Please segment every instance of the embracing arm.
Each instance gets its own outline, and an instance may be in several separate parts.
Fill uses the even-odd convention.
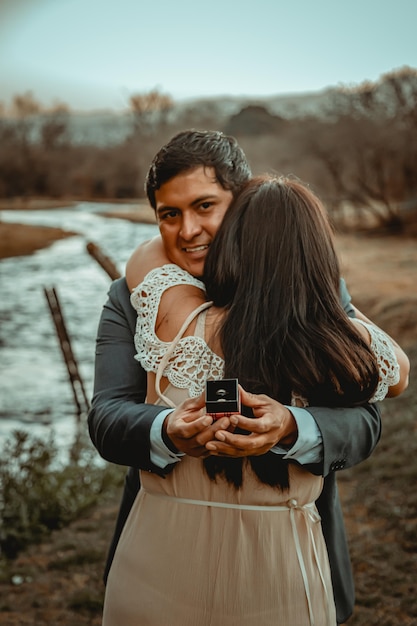
[[[146,374],[134,357],[136,353],[133,340],[136,321],[136,314],[130,303],[130,295],[125,279],[118,279],[111,286],[108,299],[103,309],[99,325],[96,348],[94,393],[88,417],[88,424],[91,439],[101,456],[110,462],[158,472],[169,471],[169,467],[162,470],[150,461],[150,432],[153,421],[163,408],[143,403],[146,395]]]
[[[381,433],[381,416],[377,404],[366,404],[366,405],[349,408],[306,407],[306,409],[313,417],[320,431],[322,439],[323,458],[318,463],[305,465],[312,473],[326,476],[329,472],[349,468],[365,460],[373,451],[379,440]]]

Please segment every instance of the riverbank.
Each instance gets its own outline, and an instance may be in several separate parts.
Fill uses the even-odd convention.
[[[100,212],[99,214],[105,217],[112,218],[120,219],[124,219],[133,223],[156,224],[156,219],[154,210],[148,205],[144,204],[139,204],[139,205],[132,207],[129,209],[120,209],[116,211],[110,211]]]
[[[77,235],[78,233],[52,227],[2,222],[0,213],[0,259],[31,254],[50,245],[60,239]],[[154,211],[150,206],[142,202],[138,204],[120,203],[121,207],[111,211],[104,211],[97,214],[112,219],[120,219],[127,220],[133,223],[156,224]],[[20,201],[11,200],[7,202],[3,200],[0,204],[0,210],[16,211],[16,219],[20,210],[50,210],[75,206],[75,202],[37,201]]]
[[[128,220],[137,223],[155,223],[155,213],[145,199],[115,199],[91,200],[89,199],[84,201],[91,204],[104,205],[112,205],[115,210],[98,213],[107,217],[111,217]],[[50,210],[74,207],[84,200],[64,199],[59,200],[40,198],[13,198],[9,199],[0,199],[0,211],[27,211]]]
[[[46,247],[58,240],[76,235],[77,233],[57,228],[43,226],[27,225],[16,223],[12,223],[0,222],[0,259],[8,258],[18,256],[28,255],[38,250]]]
[[[20,211],[35,210],[45,210],[71,207],[76,205],[76,201],[69,199],[57,199],[35,198],[16,197],[6,199],[4,198],[0,199],[0,211],[5,210],[9,211],[12,210]]]
[[[48,246],[60,239],[76,235],[78,233],[63,230],[63,229],[50,227],[15,223],[2,222],[0,213],[0,259],[8,258],[18,256],[28,255]],[[66,200],[27,198],[12,198],[8,199],[0,199],[0,211],[21,211],[51,210],[74,206],[76,203],[70,200]]]

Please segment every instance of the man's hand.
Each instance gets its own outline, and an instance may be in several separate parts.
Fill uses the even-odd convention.
[[[241,428],[250,432],[249,435],[236,434],[223,429],[216,429],[214,441],[207,440],[205,447],[212,455],[234,457],[256,456],[264,454],[277,444],[292,445],[297,437],[297,427],[294,418],[289,410],[283,405],[265,395],[256,395],[247,392],[240,387],[241,404],[251,408],[256,419],[245,417],[241,415],[234,415],[229,418],[232,426]]]
[[[165,436],[168,437],[170,444],[178,451],[196,457],[207,457],[211,453],[206,447],[207,442],[214,439],[215,433],[220,430],[225,431],[230,427],[230,418],[225,417],[214,422],[211,416],[207,415],[205,407],[205,393],[196,398],[191,398],[184,401],[171,413],[166,417],[163,427],[165,432]]]

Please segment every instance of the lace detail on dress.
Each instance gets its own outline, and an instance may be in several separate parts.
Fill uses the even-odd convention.
[[[386,397],[389,387],[398,383],[400,379],[400,369],[393,347],[392,343],[387,335],[380,328],[356,318],[354,320],[365,326],[370,335],[370,347],[376,358],[379,371],[379,380],[375,393],[369,401],[371,403],[381,401]],[[298,394],[293,393],[291,399],[291,406],[298,407],[305,407],[309,406],[308,400],[304,397]]]
[[[168,264],[150,271],[131,294],[131,302],[138,314],[134,339],[137,352],[135,357],[146,371],[157,373],[159,364],[173,343],[159,340],[155,332],[155,328],[158,310],[162,294],[169,288],[178,285],[193,285],[205,292],[204,284],[184,270],[173,264]],[[224,365],[224,360],[212,351],[202,337],[194,336],[186,336],[180,338],[176,343],[162,374],[175,387],[189,390],[190,397],[197,397],[204,389],[205,381],[210,378],[217,379],[223,377]]]
[[[374,395],[369,402],[381,401],[386,397],[389,387],[398,383],[400,379],[400,369],[393,347],[392,343],[387,335],[382,330],[375,326],[365,322],[360,319],[356,318],[356,322],[360,323],[368,330],[371,339],[370,346],[377,360],[379,371],[379,380],[377,388]]]

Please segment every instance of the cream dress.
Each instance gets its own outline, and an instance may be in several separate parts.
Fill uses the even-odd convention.
[[[140,471],[141,488],[130,513],[118,545],[107,583],[103,621],[104,626],[334,626],[336,619],[327,552],[315,503],[322,490],[323,478],[309,473],[293,462],[289,464],[289,489],[283,490],[260,483],[248,463],[244,464],[242,488],[236,489],[221,478],[210,480],[200,459],[184,456],[171,473],[162,478],[151,472]],[[138,356],[145,368],[167,377],[169,381],[162,404],[176,405],[188,396],[200,394],[205,379],[222,377],[222,360],[210,350],[204,340],[205,304],[196,311],[197,325],[193,337],[180,337],[189,323],[188,319],[173,344],[165,344],[156,337],[154,330],[158,304],[163,291],[174,284],[192,284],[204,288],[201,283],[175,266],[165,266],[148,274],[132,295],[132,302],[138,311],[136,342]]]

